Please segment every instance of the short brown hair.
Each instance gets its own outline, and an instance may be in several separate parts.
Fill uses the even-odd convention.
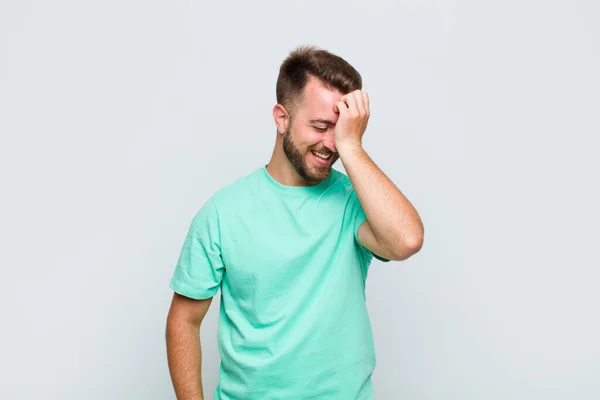
[[[288,111],[292,117],[300,103],[302,94],[310,76],[317,78],[328,88],[337,90],[344,94],[351,92],[358,89],[362,89],[362,78],[358,71],[342,58],[325,50],[312,46],[299,46],[288,55],[281,65],[276,86],[276,93],[277,103],[282,104]]]

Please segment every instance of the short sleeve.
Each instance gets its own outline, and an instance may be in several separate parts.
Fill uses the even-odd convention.
[[[371,262],[373,257],[383,262],[389,262],[390,260],[381,257],[373,253],[368,249],[363,246],[360,243],[358,239],[358,231],[360,227],[367,219],[366,215],[354,190],[352,190],[350,200],[350,207],[352,215],[353,223],[353,230],[355,242],[358,247],[363,258],[367,265]]]
[[[203,206],[194,217],[190,226],[169,286],[176,292],[184,296],[196,299],[204,299],[212,297],[218,292],[225,270],[221,254],[219,219],[214,201],[211,197]]]

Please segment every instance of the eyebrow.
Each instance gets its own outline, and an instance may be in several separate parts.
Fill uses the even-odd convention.
[[[333,126],[335,126],[335,123],[333,121],[324,119],[316,119],[314,120],[310,120],[311,123],[316,123],[314,122],[322,123]]]

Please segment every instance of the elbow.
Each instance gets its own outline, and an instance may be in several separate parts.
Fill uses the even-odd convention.
[[[408,239],[402,240],[393,252],[394,260],[401,261],[405,260],[409,258],[420,251],[423,245],[423,234],[417,235]]]
[[[422,232],[421,233],[408,242],[407,246],[413,253],[414,254],[420,251],[423,245],[424,240],[424,236]]]

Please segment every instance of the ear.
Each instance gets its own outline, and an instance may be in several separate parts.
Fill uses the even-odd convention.
[[[290,121],[290,117],[287,111],[283,105],[278,103],[274,106],[273,111],[273,115],[274,121],[276,125],[278,134],[284,134],[288,128]]]

